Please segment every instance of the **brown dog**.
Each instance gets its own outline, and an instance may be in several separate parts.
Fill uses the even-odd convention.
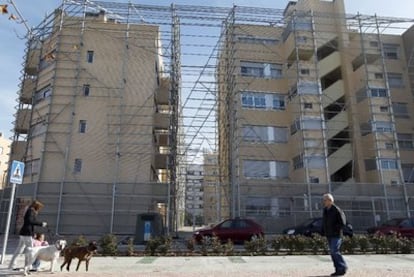
[[[97,244],[95,241],[91,241],[87,246],[71,246],[65,249],[64,253],[64,262],[61,266],[61,272],[63,268],[67,263],[66,269],[69,271],[71,262],[73,258],[77,258],[78,260],[76,271],[78,271],[81,262],[85,260],[86,267],[86,271],[88,271],[89,260],[90,260],[97,249]]]

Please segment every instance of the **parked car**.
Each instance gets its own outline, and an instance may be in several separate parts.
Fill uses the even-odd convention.
[[[195,231],[193,237],[199,244],[203,239],[210,239],[214,236],[217,236],[222,242],[226,242],[229,239],[236,243],[239,242],[245,242],[243,241],[254,239],[260,236],[264,236],[264,232],[262,227],[258,223],[251,219],[237,218],[233,219],[228,219],[210,227],[203,228]]]
[[[314,234],[322,234],[322,218],[311,218],[299,225],[288,228],[286,228],[283,232],[284,234],[293,235],[298,235],[311,236]],[[353,235],[353,228],[351,224],[347,222],[346,226],[344,226],[343,230],[343,234],[346,236],[352,237]]]
[[[385,222],[379,226],[371,227],[367,229],[367,233],[370,234],[380,234],[385,235],[394,234],[399,234],[406,237],[414,237],[414,218],[395,218]]]

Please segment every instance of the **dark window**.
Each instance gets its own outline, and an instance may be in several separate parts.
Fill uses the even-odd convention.
[[[312,109],[313,106],[312,103],[304,103],[304,108],[307,109]]]
[[[89,63],[93,63],[94,55],[94,51],[89,50],[88,52],[87,50],[87,62]]]
[[[83,87],[83,95],[85,96],[89,96],[90,92],[90,85],[88,84],[84,84]]]
[[[87,125],[87,124],[86,120],[80,120],[79,123],[79,132],[82,133],[86,133]]]
[[[82,159],[75,159],[74,164],[74,173],[80,173],[82,169]]]

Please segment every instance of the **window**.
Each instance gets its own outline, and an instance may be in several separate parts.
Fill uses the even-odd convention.
[[[388,110],[388,106],[380,106],[380,112],[388,112],[389,108]]]
[[[241,74],[242,76],[251,77],[259,77],[263,78],[264,76],[264,68],[262,63],[246,62],[241,62]]]
[[[82,159],[75,159],[74,164],[74,173],[81,173],[82,167]]]
[[[243,173],[244,177],[250,178],[265,179],[271,178],[272,179],[280,178],[284,178],[288,177],[289,171],[289,162],[283,161],[272,161],[250,160],[243,160]]]
[[[296,119],[295,119],[293,123],[292,122],[290,129],[291,127],[291,135],[295,134],[297,131],[301,129],[300,123],[300,119],[298,118]]]
[[[322,129],[322,124],[321,119],[303,119],[303,129],[312,130],[318,130]]]
[[[386,97],[388,96],[387,91],[385,88],[370,88],[370,96],[373,97]]]
[[[273,93],[253,92],[243,92],[241,96],[241,102],[243,108],[263,109],[284,110],[285,108],[285,97],[282,95],[278,95]]]
[[[383,79],[383,73],[375,73],[374,75],[375,79]]]
[[[243,93],[242,96],[242,107],[245,108],[252,108],[254,107],[253,102],[254,104],[254,98],[252,94],[247,94]]]
[[[393,129],[392,126],[391,122],[379,121],[378,122],[374,122],[373,125],[375,126],[374,130],[381,133],[386,132],[392,132]]]
[[[375,170],[377,169],[376,160],[374,159],[366,159],[364,160],[365,164],[365,167],[367,171]]]
[[[389,86],[391,88],[400,88],[404,87],[403,78],[402,74],[398,73],[389,73],[387,74]]]
[[[278,43],[279,41],[279,40],[272,38],[266,38],[250,36],[238,36],[238,41],[242,43],[257,44],[274,45]]]
[[[413,183],[414,181],[414,164],[401,164],[404,178],[405,183],[406,182]]]
[[[265,109],[266,107],[266,99],[264,94],[255,94],[254,97],[254,107],[257,109]]]
[[[399,59],[399,45],[397,44],[390,44],[384,43],[383,46],[384,57],[387,59]]]
[[[86,120],[80,120],[79,123],[79,133],[86,133],[87,125]]]
[[[306,94],[315,95],[319,94],[319,87],[317,82],[303,81],[302,80],[299,84],[297,89],[298,91],[297,93],[302,95]]]
[[[93,63],[94,55],[94,51],[89,50],[87,51],[87,55],[86,59],[88,63]]]
[[[281,95],[273,95],[273,109],[278,110],[285,110],[285,97]]]
[[[309,182],[312,183],[317,183],[315,184],[319,183],[319,178],[317,177],[311,177],[313,176],[309,177]]]
[[[399,148],[402,149],[414,149],[413,138],[413,134],[405,133],[398,133],[397,135]]]
[[[381,165],[381,169],[386,169],[391,170],[398,169],[397,161],[393,159],[381,159],[380,163]]]
[[[268,127],[258,126],[247,126],[243,127],[243,139],[244,141],[255,142],[264,142],[268,141],[267,128]]]
[[[370,47],[375,47],[373,48],[378,47],[378,42],[376,41],[370,41],[369,43]]]
[[[407,103],[403,103],[393,102],[392,105],[395,117],[400,118],[409,118],[409,116],[408,112]]]
[[[253,62],[241,61],[241,75],[247,77],[269,78],[280,78],[282,75],[282,65],[280,64],[273,64],[265,63]]]
[[[36,104],[44,100],[45,99],[50,97],[52,93],[52,90],[50,85],[46,85],[48,86],[44,87],[36,92],[35,91],[34,100]]]
[[[299,169],[304,167],[303,159],[303,155],[301,154],[296,156],[295,156],[292,161],[293,161],[293,166],[294,170]]]
[[[246,160],[245,160],[244,159],[243,166],[244,177],[257,178],[270,178],[270,165],[269,161]]]
[[[311,169],[318,169],[325,168],[325,161],[324,157],[320,156],[311,156],[306,158],[307,162],[307,167]]]
[[[305,101],[304,105],[304,109],[312,109],[313,108],[313,104],[311,103],[306,103]]]
[[[310,75],[310,70],[308,69],[300,69],[300,75]]]
[[[83,87],[83,95],[85,96],[89,96],[90,92],[90,85],[88,84],[84,84]]]
[[[270,77],[273,78],[281,78],[282,76],[282,65],[280,64],[270,64]],[[267,78],[269,76],[266,71],[265,69],[265,74]],[[266,65],[265,68],[266,70]]]
[[[385,142],[385,149],[391,150],[394,149],[394,144],[391,142]]]
[[[283,143],[287,143],[287,128],[282,127],[260,126],[243,126],[243,141],[250,142],[257,142],[276,143],[274,142]]]

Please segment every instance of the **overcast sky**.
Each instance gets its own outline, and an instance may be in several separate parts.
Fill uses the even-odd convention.
[[[0,15],[0,44],[1,48],[0,55],[1,68],[0,81],[1,87],[0,91],[1,95],[0,108],[0,130],[7,138],[12,135],[11,129],[13,128],[12,124],[14,117],[18,87],[22,66],[25,40],[20,38],[24,37],[26,30],[22,24],[18,24],[14,21],[8,20],[8,15]],[[345,0],[346,12],[351,14],[359,12],[363,14],[398,17],[414,18],[414,0]],[[169,5],[173,2],[177,4],[224,6],[228,7],[234,5],[263,7],[284,9],[289,0],[211,0],[207,1],[203,0],[178,0],[174,1],[166,0],[129,0],[133,3],[142,4]],[[16,5],[25,19],[28,26],[35,26],[39,24],[45,15],[53,11],[56,7],[63,2],[60,0],[13,0]],[[128,2],[128,0],[112,0],[109,2]],[[6,4],[11,0],[0,0],[0,4]],[[9,3],[9,14],[15,12]]]

